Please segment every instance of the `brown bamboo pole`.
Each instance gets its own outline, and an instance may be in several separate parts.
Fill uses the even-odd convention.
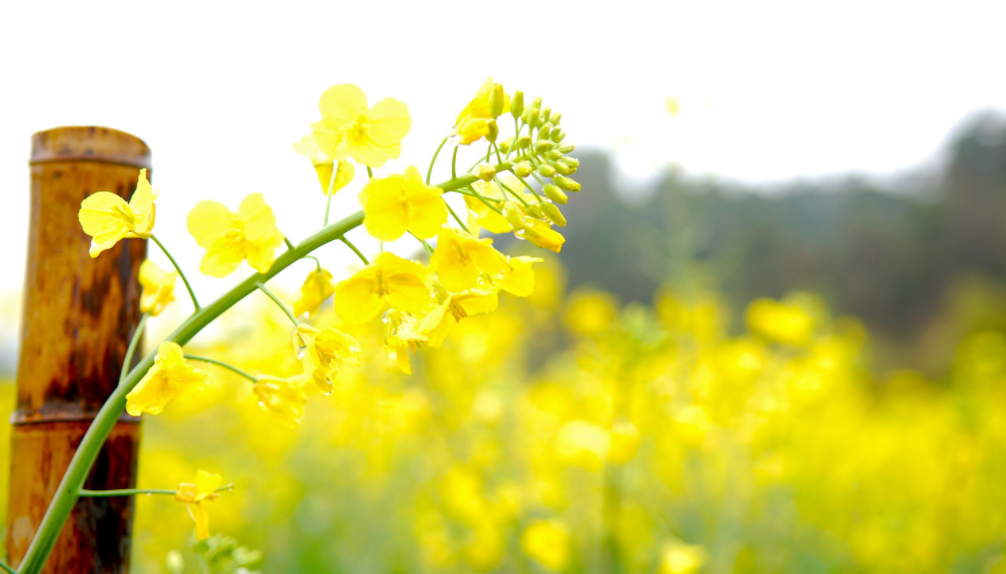
[[[20,563],[75,451],[98,410],[117,385],[127,347],[140,318],[138,268],[146,254],[146,241],[126,239],[93,260],[88,255],[90,239],[82,230],[76,217],[82,200],[95,191],[111,191],[128,200],[136,186],[140,168],[150,168],[150,150],[142,140],[117,130],[95,127],[64,127],[37,133],[32,137],[30,225],[17,384],[17,405],[12,417],[12,442],[6,548],[12,566]],[[129,570],[133,497],[81,498],[62,530],[44,571],[48,573],[123,573]],[[85,489],[135,488],[140,428],[138,419],[122,415],[93,468]]]

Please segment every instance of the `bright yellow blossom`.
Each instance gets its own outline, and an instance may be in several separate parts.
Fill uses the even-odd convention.
[[[569,531],[562,523],[556,520],[538,520],[531,523],[523,532],[520,539],[520,545],[525,554],[547,568],[554,571],[561,571],[565,569],[569,561],[571,538]]]
[[[495,83],[492,77],[488,77],[480,87],[473,98],[460,113],[455,122],[458,126],[467,117],[487,119],[493,119],[490,103],[491,96]],[[504,93],[504,101],[502,113],[507,113],[510,109],[510,96]]]
[[[208,378],[207,373],[191,366],[185,361],[182,349],[178,344],[169,341],[160,344],[154,363],[137,385],[127,396],[127,412],[133,416],[138,416],[142,413],[159,414],[168,402],[180,396],[205,385]]]
[[[174,289],[178,274],[174,272],[167,272],[159,268],[153,261],[146,259],[141,263],[139,271],[139,279],[142,289],[140,300],[140,311],[155,316],[162,312],[167,305],[174,300]]]
[[[309,273],[302,286],[293,301],[293,311],[295,316],[299,317],[306,312],[312,317],[327,299],[334,294],[335,289],[332,283],[333,275],[325,269],[317,269]]]
[[[757,333],[774,342],[798,346],[805,346],[811,342],[814,332],[814,318],[804,309],[792,302],[778,301],[764,298],[756,300],[749,305],[745,318],[748,326],[752,332]]]
[[[236,214],[220,203],[209,199],[199,202],[188,215],[187,226],[190,233],[196,240],[199,246],[207,250],[202,260],[200,268],[203,273],[215,277],[223,277],[234,271],[243,260],[247,259],[249,265],[261,273],[267,272],[275,259],[275,249],[283,243],[284,236],[276,226],[276,218],[260,193],[254,193],[246,197],[241,203]]]
[[[560,458],[572,464],[595,470],[599,469],[607,458],[611,447],[611,439],[610,434],[606,429],[582,420],[575,420],[567,423],[561,427],[556,438],[556,451]]]
[[[411,375],[412,373],[410,360],[408,354],[408,350],[417,351],[419,342],[426,342],[427,337],[420,332],[417,319],[397,309],[393,309],[386,315],[385,344],[388,358],[395,363],[400,372]]]
[[[511,271],[511,267],[504,256],[492,247],[492,239],[478,239],[465,232],[445,227],[439,235],[436,249],[431,258],[431,269],[437,273],[439,281],[450,292],[462,292],[477,288],[484,273],[489,280],[494,280]]]
[[[180,483],[175,495],[176,500],[187,504],[190,515],[196,523],[196,536],[199,541],[209,538],[208,515],[202,503],[213,501],[220,496],[216,491],[223,481],[221,476],[204,471],[199,469],[194,483]]]
[[[355,175],[355,167],[348,161],[339,161],[326,154],[320,147],[312,134],[303,138],[293,145],[295,152],[310,159],[316,171],[319,183],[323,194],[327,196],[330,191],[333,195],[338,191],[351,183]],[[335,173],[335,182],[331,180],[336,164],[339,170]]]
[[[495,120],[489,119],[471,117],[467,117],[458,124],[456,132],[459,137],[458,142],[461,145],[469,145],[491,133],[491,127]]]
[[[508,258],[508,263],[511,268],[511,270],[503,275],[503,277],[495,282],[501,289],[519,297],[528,297],[534,292],[535,282],[535,276],[532,267],[533,264],[543,262],[543,259],[529,256],[519,256],[512,258]]]
[[[427,274],[426,268],[417,263],[400,258],[388,252],[379,255],[373,263],[365,267],[350,278],[340,282],[336,288],[335,304],[337,313],[342,320],[349,324],[359,324],[374,318],[389,305],[394,308],[411,313],[425,313],[434,302],[433,298],[424,282]]]
[[[446,221],[448,213],[446,206],[441,197],[443,191],[439,188],[426,186],[417,168],[410,165],[403,175],[394,174],[384,178],[370,180],[360,193],[359,200],[365,212],[364,226],[372,236],[383,241],[392,241],[398,239],[407,231],[423,239],[434,237]]]
[[[306,395],[303,389],[305,375],[298,375],[293,377],[283,378],[268,376],[261,376],[253,387],[253,391],[257,398],[259,406],[275,415],[286,424],[293,426],[300,423],[306,407]]]
[[[467,292],[447,295],[443,303],[438,305],[419,321],[418,330],[426,336],[426,345],[433,348],[439,348],[453,326],[457,324],[462,318],[472,315],[488,313],[496,309],[498,305],[498,286],[484,289],[475,289]]]
[[[320,331],[306,324],[300,324],[295,332],[293,341],[296,353],[305,366],[305,374],[310,374],[322,394],[329,395],[332,389],[332,380],[336,375],[340,366],[344,363],[360,365],[360,345],[355,338],[332,327],[325,327]]]
[[[92,258],[97,257],[102,252],[110,248],[123,238],[149,238],[155,221],[155,201],[157,196],[146,177],[146,169],[141,169],[136,189],[128,203],[116,194],[106,191],[99,191],[89,196],[82,201],[78,216],[79,221],[85,233],[93,237],[89,252]]]
[[[397,158],[401,150],[401,142],[411,129],[411,119],[407,108],[403,103],[388,97],[368,109],[366,96],[360,88],[352,84],[341,84],[330,87],[322,96],[319,103],[322,120],[313,125],[313,136],[321,151],[328,156],[342,161],[350,157],[359,163],[375,168],[381,167],[387,160]]]
[[[704,563],[706,555],[704,549],[700,546],[686,544],[676,540],[667,544],[662,554],[658,574],[695,574]]]

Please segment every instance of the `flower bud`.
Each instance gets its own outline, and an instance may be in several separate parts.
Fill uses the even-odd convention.
[[[540,96],[536,96],[538,97],[535,97],[532,103],[531,107],[541,109],[542,99]]]
[[[554,126],[558,126],[560,124],[561,116],[562,116],[561,112],[556,111],[549,115],[549,120]]]
[[[553,178],[553,183],[563,190],[571,192],[579,192],[581,189],[581,184],[572,179],[561,175],[559,175]]]
[[[550,139],[556,143],[560,143],[565,137],[565,132],[560,128],[551,130]]]
[[[537,139],[541,140],[548,139],[551,131],[552,131],[552,124],[547,122],[542,124],[539,130],[537,135]]]
[[[542,211],[538,205],[532,202],[527,208],[527,213],[532,217],[538,219],[542,219],[545,217]]]
[[[556,149],[554,149],[545,153],[545,157],[550,160],[558,160],[563,157],[562,152]]]
[[[566,165],[556,161],[549,161],[548,164],[557,173],[561,175],[570,175],[570,169]]]
[[[515,231],[523,230],[526,226],[524,219],[523,214],[517,204],[512,201],[507,201],[503,207],[503,212],[504,216],[507,221]]]
[[[526,178],[532,173],[533,169],[530,163],[526,161],[523,161],[516,164],[513,169],[514,174],[521,178]]]
[[[514,138],[511,137],[498,143],[500,149],[503,154],[508,153],[511,146]]]
[[[544,203],[540,206],[543,213],[548,220],[561,227],[566,227],[566,219],[555,205],[551,203]]]
[[[524,111],[524,100],[522,91],[517,90],[513,95],[511,99],[510,112],[514,119],[520,118]]]
[[[535,107],[531,107],[527,115],[526,123],[533,127],[537,127],[540,119],[540,110]]]
[[[538,173],[544,177],[551,177],[555,175],[555,169],[551,166],[546,164],[542,164],[538,166]]]
[[[522,149],[528,148],[531,144],[531,137],[527,135],[522,135],[518,140],[518,147]]]
[[[540,140],[535,143],[534,148],[536,153],[541,154],[546,152],[550,150],[555,147],[555,143],[545,140]]]
[[[577,158],[571,157],[563,157],[558,160],[570,168],[577,168],[580,164]]]
[[[488,132],[485,136],[487,140],[491,142],[495,142],[499,134],[499,128],[497,122],[494,120],[490,120],[488,123]]]
[[[478,166],[475,172],[476,176],[480,179],[486,182],[492,181],[496,174],[494,167],[488,164],[482,164]]]
[[[551,184],[545,184],[543,187],[543,193],[551,200],[560,204],[567,204],[568,199],[567,195],[555,185]]]
[[[560,145],[559,149],[563,154],[567,154],[573,152],[575,149],[575,145],[571,144]]]
[[[505,101],[505,96],[503,88],[499,83],[493,85],[490,95],[489,104],[490,114],[494,119],[502,115]]]

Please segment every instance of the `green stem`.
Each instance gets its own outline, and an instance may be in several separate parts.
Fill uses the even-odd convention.
[[[428,256],[433,254],[433,250],[429,244],[423,239],[414,234],[413,232],[409,231],[409,234],[419,241],[422,245]]]
[[[468,192],[463,192],[459,189],[459,193],[477,198],[489,208],[494,211],[498,214],[502,215],[502,211],[497,207],[493,205],[488,202],[488,198],[486,198],[476,190],[472,187],[468,187]],[[499,202],[504,203],[504,200]]]
[[[373,179],[373,172],[371,167],[369,166],[367,166],[367,171],[369,179]]]
[[[120,373],[119,384],[120,386],[131,368],[132,360],[139,342],[142,336],[144,327],[146,322],[149,317],[149,313],[144,313],[141,317],[137,325],[126,352]]]
[[[17,571],[12,568],[4,562],[0,560],[0,569],[1,569],[7,574],[18,574]]]
[[[103,490],[92,490],[82,489],[78,492],[80,497],[100,498],[107,497],[130,496],[146,494],[173,495],[177,494],[177,490],[165,489],[125,489]],[[213,491],[216,493],[233,490],[235,485],[232,483],[219,487]]]
[[[446,136],[437,148],[432,159],[431,160],[425,182],[428,187],[431,180],[432,171],[436,160],[441,150],[447,142],[450,136]]]
[[[198,302],[195,294],[185,274],[172,256],[162,243],[153,234],[149,237],[155,242],[170,261],[180,276],[191,298],[196,312],[198,312],[201,308]]]
[[[452,175],[452,179],[457,179],[456,167],[456,163],[458,152],[461,146],[456,146],[453,153],[452,158],[451,171]]]
[[[334,187],[340,167],[339,161],[333,162],[333,169],[327,192],[326,206],[323,223],[323,226],[327,227],[328,225],[331,203],[332,198],[334,195]]]
[[[295,248],[291,241],[290,241],[285,235],[283,239],[289,251]]]
[[[260,282],[255,286],[271,299],[288,317],[295,327],[301,325],[291,310],[274,294],[261,282]]]
[[[369,265],[369,261],[357,247],[344,236],[339,238],[342,242],[354,252],[361,260],[365,265]]]
[[[153,352],[145,356],[129,373],[123,383],[116,388],[94,418],[69,464],[21,564],[19,574],[37,574],[42,570],[62,528],[69,516],[79,496],[80,491],[105,441],[116,424],[126,405],[126,396],[139,382],[153,364],[157,353]],[[266,273],[257,273],[247,278],[208,306],[201,308],[182,323],[164,340],[184,345],[214,320],[257,289],[258,284],[267,281],[294,263],[323,245],[342,238],[346,233],[362,224],[364,213],[360,211],[324,228],[302,242],[293,250],[280,254]],[[454,178],[435,186],[447,192],[455,191],[474,182],[478,178],[470,174],[459,178]],[[513,163],[505,162],[495,167],[497,172],[509,170]]]
[[[518,194],[506,186],[498,177],[494,178],[497,183],[504,191],[504,193],[508,192],[517,199],[527,208],[530,205],[523,198],[520,194]]]
[[[465,232],[470,234],[471,233],[465,224],[454,211],[445,199],[444,204],[446,205],[449,212]]]
[[[258,383],[258,378],[234,366],[219,360],[207,357],[185,354],[184,356],[186,359],[209,363],[225,368],[249,380],[254,383]]]

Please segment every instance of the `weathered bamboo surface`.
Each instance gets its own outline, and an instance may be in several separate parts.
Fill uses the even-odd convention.
[[[95,127],[64,127],[37,133],[32,138],[30,226],[17,383],[17,406],[12,418],[11,472],[6,547],[10,561],[19,564],[68,464],[97,411],[117,385],[127,346],[140,319],[138,269],[146,253],[146,241],[127,239],[92,260],[88,254],[90,239],[82,230],[76,217],[82,200],[95,191],[111,191],[128,200],[136,185],[140,168],[150,168],[150,150],[140,139],[117,130]],[[128,572],[133,504],[132,497],[82,499],[78,502],[49,559],[45,572],[57,573]],[[140,432],[139,419],[123,416],[103,449],[85,486],[91,489],[134,488]]]

